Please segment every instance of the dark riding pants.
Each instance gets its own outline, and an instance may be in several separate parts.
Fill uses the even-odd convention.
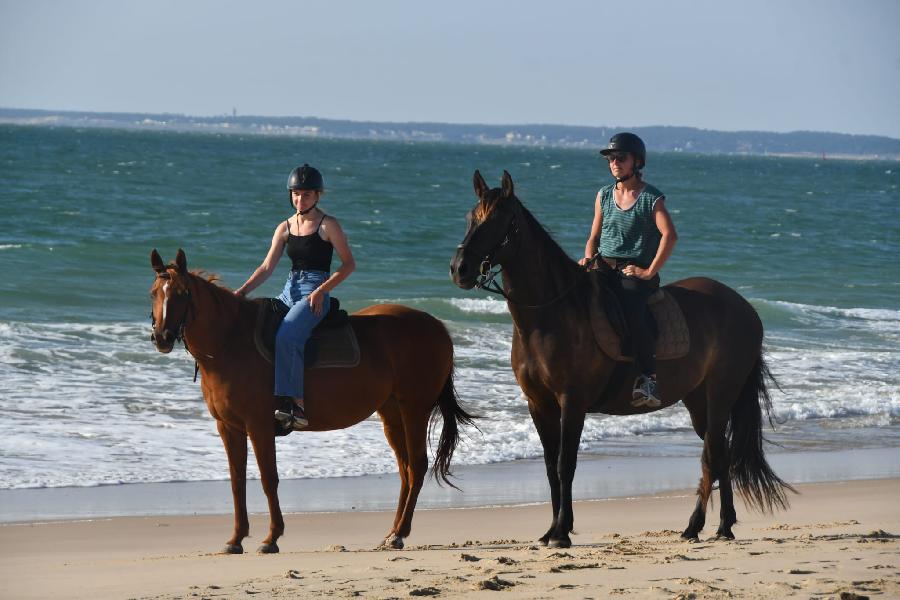
[[[656,374],[656,366],[654,350],[655,342],[649,321],[650,317],[647,300],[659,287],[660,280],[658,275],[648,280],[623,275],[620,271],[616,271],[615,283],[616,287],[616,292],[622,304],[623,311],[629,328],[636,362],[644,375]]]

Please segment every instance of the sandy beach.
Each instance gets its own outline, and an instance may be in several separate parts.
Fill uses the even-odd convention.
[[[0,526],[2,598],[242,598],[335,597],[402,598],[418,596],[548,598],[839,598],[900,596],[900,509],[900,479],[887,479],[799,485],[790,510],[773,516],[750,513],[738,505],[737,540],[729,542],[701,538],[700,544],[681,540],[679,536],[695,500],[690,490],[647,496],[576,502],[574,547],[555,551],[534,543],[551,519],[548,505],[421,510],[416,513],[413,531],[403,551],[373,551],[387,530],[393,514],[384,511],[286,514],[286,535],[280,540],[281,554],[262,556],[253,552],[267,530],[267,515],[254,514],[244,556],[217,554],[231,531],[231,515],[128,517],[74,521],[17,523]],[[703,534],[712,535],[718,518],[712,513]]]

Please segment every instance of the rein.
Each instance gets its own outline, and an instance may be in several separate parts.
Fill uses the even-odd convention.
[[[574,278],[573,283],[565,290],[549,301],[539,304],[526,304],[513,300],[502,288],[496,281],[496,277],[502,273],[502,267],[495,270],[487,259],[482,262],[481,268],[483,273],[476,279],[476,287],[483,290],[501,295],[510,303],[521,308],[535,309],[549,306],[557,302],[574,290],[578,283],[578,278]]]

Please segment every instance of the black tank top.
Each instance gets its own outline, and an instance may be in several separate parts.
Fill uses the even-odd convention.
[[[320,221],[315,232],[308,235],[293,235],[290,231],[290,222],[286,221],[288,236],[286,247],[286,253],[292,261],[292,270],[296,271],[303,270],[314,270],[330,272],[333,255],[333,246],[330,242],[323,239],[318,233],[326,214]]]

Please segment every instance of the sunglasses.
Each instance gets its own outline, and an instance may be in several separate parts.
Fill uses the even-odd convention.
[[[628,153],[611,153],[607,155],[606,154],[606,158],[609,163],[618,162],[625,162],[629,156]]]

